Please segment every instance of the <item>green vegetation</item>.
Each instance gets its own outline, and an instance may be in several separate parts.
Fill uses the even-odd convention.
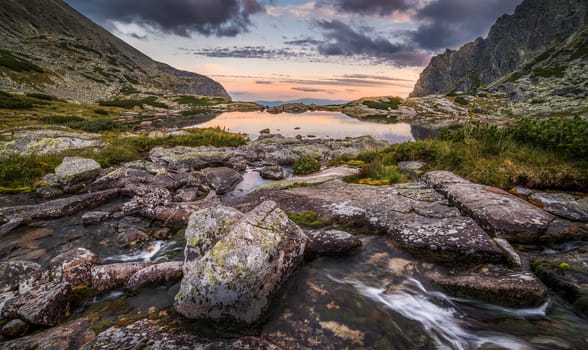
[[[47,105],[48,103],[45,98],[41,99],[39,97],[27,96],[5,93],[7,92],[0,92],[0,108],[11,109],[29,109],[37,105]]]
[[[402,99],[398,97],[390,97],[386,100],[373,101],[369,100],[363,101],[363,103],[362,104],[368,107],[373,109],[388,110],[394,110],[399,109],[399,107],[402,101]]]
[[[204,97],[202,98],[198,98],[194,96],[186,95],[184,95],[173,101],[175,102],[182,105],[201,106],[210,106],[219,104],[224,103],[224,99],[220,98],[208,98]]]
[[[110,145],[97,152],[90,150],[65,152],[60,154],[22,156],[12,155],[0,159],[0,193],[31,190],[35,180],[54,170],[56,166],[60,164],[65,156],[81,156],[94,159],[104,167],[108,167],[125,162],[143,158],[143,153],[150,151],[153,147],[162,146],[170,147],[177,146],[210,146],[223,147],[227,146],[234,147],[245,144],[248,140],[242,135],[228,133],[218,128],[202,129],[188,129],[189,135],[177,135],[155,138],[145,136],[133,137],[127,137],[111,136],[109,140]],[[75,120],[75,117],[68,117],[63,120]]]
[[[331,222],[320,220],[317,213],[312,211],[304,211],[299,213],[288,213],[288,217],[299,226],[310,228],[321,228],[329,225]]]
[[[125,95],[129,95],[131,94],[137,93],[141,92],[137,89],[131,86],[123,86],[120,90],[121,93]]]
[[[36,65],[31,62],[24,59],[11,52],[3,50],[0,50],[0,65],[16,72],[32,72],[43,73],[44,71],[42,68]]]
[[[122,108],[131,109],[137,106],[139,107],[143,105],[148,105],[159,108],[168,108],[169,106],[163,103],[157,101],[157,96],[149,96],[142,99],[118,99],[106,101],[100,101],[99,104],[101,106],[105,106],[118,107]]]
[[[319,171],[321,167],[320,163],[316,159],[312,157],[302,157],[293,163],[293,168],[294,174],[299,175],[305,175],[313,173]]]
[[[472,181],[507,189],[520,185],[536,188],[543,188],[573,190],[586,190],[588,186],[588,121],[580,118],[566,119],[550,118],[545,120],[522,119],[510,126],[501,128],[488,124],[469,122],[462,128],[453,130],[445,129],[441,131],[437,139],[412,142],[390,146],[379,152],[369,152],[356,158],[363,170],[358,176],[348,177],[347,181],[374,184],[385,184],[404,180],[396,178],[394,165],[399,161],[415,160],[427,162],[428,170],[450,170]],[[338,162],[349,163],[350,159],[339,159]]]
[[[566,67],[542,67],[538,68],[533,69],[533,75],[545,78],[549,78],[554,77],[561,78],[565,75]]]
[[[454,102],[461,105],[465,105],[464,106],[469,104],[468,100],[463,96],[460,95],[455,98]]]
[[[78,116],[64,116],[57,115],[51,116],[40,117],[39,120],[44,124],[50,124],[67,126],[73,129],[91,132],[118,131],[122,131],[127,130],[125,126],[112,120],[103,118],[86,119]]]
[[[204,110],[200,109],[201,110],[190,110],[182,111],[181,114],[183,116],[191,116],[203,114],[213,113],[213,111],[205,109]]]
[[[54,96],[41,93],[27,93],[26,96],[42,100],[51,101],[59,101],[60,99]]]

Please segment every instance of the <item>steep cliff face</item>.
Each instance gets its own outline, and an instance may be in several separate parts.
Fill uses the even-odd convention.
[[[588,1],[584,0],[525,0],[518,6],[513,15],[502,15],[491,29],[486,39],[479,39],[465,45],[458,50],[448,50],[443,54],[433,57],[430,63],[421,74],[410,97],[415,97],[461,91],[465,92],[492,85],[531,61],[550,48],[581,34],[586,21]]]
[[[60,0],[1,0],[0,5],[0,89],[25,92],[38,91],[54,95],[63,98],[87,102],[103,99],[119,92],[122,87],[133,87],[137,89],[158,92],[184,93],[220,97],[231,99],[220,84],[205,76],[175,69],[165,64],[155,61],[116,37],[76,11]]]

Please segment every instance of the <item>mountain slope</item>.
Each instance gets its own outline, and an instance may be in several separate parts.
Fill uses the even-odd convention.
[[[179,70],[151,59],[91,21],[60,0],[1,0],[0,7],[0,89],[26,92],[38,91],[64,98],[87,102],[103,99],[118,93],[122,87],[129,87],[161,93],[170,92],[231,98],[220,84],[202,75]]]
[[[517,8],[514,14],[501,16],[491,29],[486,39],[479,39],[465,45],[456,51],[448,50],[443,54],[433,57],[430,63],[421,74],[410,97],[415,97],[461,91],[466,92],[489,86],[498,87],[497,83],[505,77],[526,65],[531,63],[551,48],[551,54],[558,50],[568,50],[569,41],[580,41],[581,46],[586,34],[584,28],[586,21],[588,1],[584,0],[524,0]],[[584,60],[585,56],[574,57],[574,64]],[[540,62],[534,62],[535,69],[541,69]],[[521,77],[515,77],[511,83]]]

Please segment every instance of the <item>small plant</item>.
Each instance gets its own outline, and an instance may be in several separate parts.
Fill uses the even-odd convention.
[[[95,108],[94,113],[101,115],[108,115],[108,111],[107,111],[104,109],[96,109]]]
[[[460,95],[455,98],[454,102],[460,105],[464,105],[464,106],[469,104],[468,100],[463,96]]]
[[[309,228],[319,228],[324,227],[330,224],[328,221],[320,220],[317,213],[312,211],[305,211],[298,213],[288,213],[288,217],[298,225]]]
[[[294,174],[299,175],[304,175],[313,173],[319,171],[321,167],[320,163],[315,158],[306,156],[308,157],[303,157],[294,162],[293,168]]]
[[[402,101],[402,99],[398,97],[390,97],[386,99],[388,100],[383,100],[377,101],[367,100],[362,103],[364,105],[368,107],[373,109],[388,110],[394,110],[399,109],[399,107]]]
[[[193,96],[188,95],[184,95],[173,101],[181,105],[200,106],[210,106],[219,104],[224,102],[224,99],[220,98],[210,98],[204,97],[200,98]]]
[[[571,266],[567,263],[565,262],[561,262],[563,263],[560,263],[558,267],[560,268],[558,269],[565,270],[571,270]]]

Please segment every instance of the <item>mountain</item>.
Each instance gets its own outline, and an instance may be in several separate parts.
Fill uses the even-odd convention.
[[[40,92],[82,102],[92,102],[118,94],[121,89],[135,89],[157,93],[195,94],[230,99],[229,95],[220,84],[205,76],[185,71],[178,70],[168,65],[153,60],[96,24],[60,0],[1,0],[0,5],[0,90],[31,92]]]
[[[514,99],[535,98],[536,91],[525,95],[525,88],[535,88],[542,85],[551,92],[581,83],[580,98],[585,98],[586,86],[586,71],[585,66],[587,55],[587,14],[588,0],[524,0],[516,9],[513,15],[502,15],[490,30],[486,39],[479,38],[465,45],[458,50],[448,50],[444,53],[432,58],[430,63],[421,74],[410,97],[418,97],[433,94],[445,94],[455,92],[469,92],[484,88],[513,95]],[[572,92],[569,88],[565,92]]]
[[[286,104],[301,103],[307,105],[312,105],[312,104],[321,106],[328,105],[346,104],[349,101],[341,100],[315,99],[311,98],[301,98],[301,99],[282,101],[254,101],[260,105],[272,107]]]

